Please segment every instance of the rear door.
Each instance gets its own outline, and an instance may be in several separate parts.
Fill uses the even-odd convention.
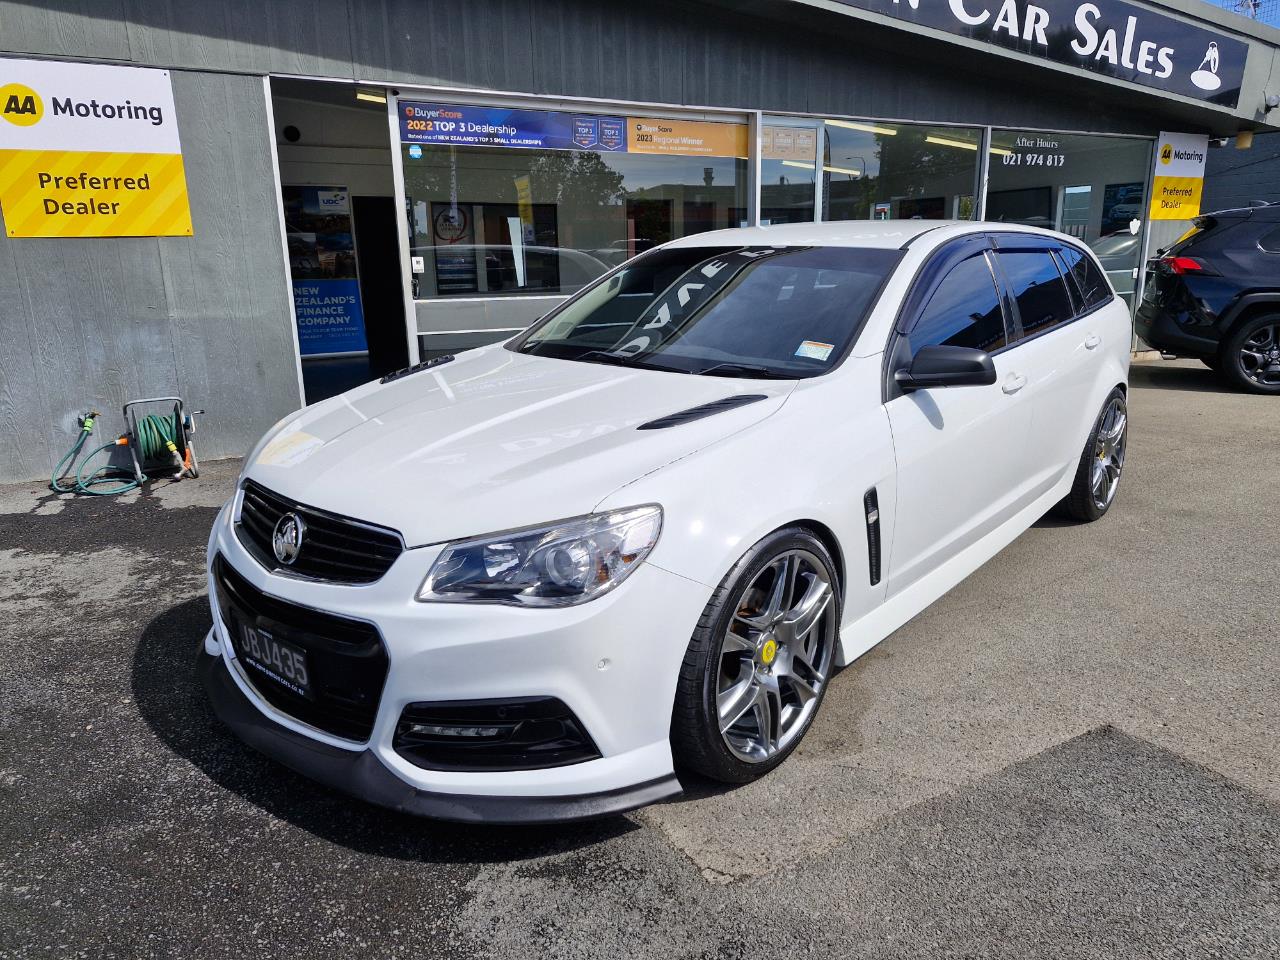
[[[897,501],[886,575],[888,597],[923,578],[1017,512],[1026,503],[1028,482],[1026,448],[1031,416],[1026,389],[1027,380],[1007,348],[1013,331],[1009,314],[994,280],[986,236],[950,243],[936,253],[913,285],[890,343],[886,372],[886,411],[890,420],[897,463]],[[998,378],[995,384],[902,392],[893,381],[893,371],[905,367],[920,348],[936,343],[979,348],[991,354]]]
[[[1010,358],[1028,379],[1026,391],[1031,400],[1031,425],[1027,451],[1032,497],[1043,494],[1077,463],[1096,410],[1089,409],[1101,357],[1115,331],[1094,308],[1080,316],[1076,296],[1066,276],[1066,256],[1077,262],[1084,254],[1048,237],[1025,234],[1003,234],[995,236],[995,264],[1013,308],[1017,331]],[[1110,288],[1105,285],[1107,300],[1111,299]]]

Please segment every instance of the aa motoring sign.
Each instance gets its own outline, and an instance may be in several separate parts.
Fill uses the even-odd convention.
[[[852,6],[1160,90],[1234,108],[1238,102],[1248,48],[1245,42],[1121,0],[939,0],[837,0]]]
[[[9,237],[83,237],[192,235],[192,227],[183,162],[168,71],[142,68],[0,58],[0,207]]]

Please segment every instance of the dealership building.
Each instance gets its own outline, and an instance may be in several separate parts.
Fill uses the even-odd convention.
[[[625,258],[672,238],[734,225],[905,218],[990,220],[1051,226],[1093,245],[1120,293],[1140,297],[1144,259],[1183,232],[1199,201],[1206,152],[1246,148],[1254,132],[1275,128],[1280,105],[1280,32],[1196,0],[778,0],[633,4],[600,0],[274,0],[270,2],[0,2],[0,481],[44,478],[78,433],[78,415],[96,408],[109,435],[126,399],[173,394],[206,411],[196,440],[203,458],[242,454],[267,427],[294,409],[418,360],[507,338]]]

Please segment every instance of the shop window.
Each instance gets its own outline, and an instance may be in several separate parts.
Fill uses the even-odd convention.
[[[989,161],[986,220],[1052,228],[1079,238],[1096,252],[1113,286],[1132,306],[1135,283],[1134,271],[1141,263],[1141,232],[1146,216],[1145,182],[1151,162],[1150,139],[1004,130],[994,130]]]
[[[798,125],[766,122],[761,127],[761,197],[760,218],[763,225],[814,221],[819,133],[817,124]]]
[[[980,166],[981,133],[973,128],[933,127],[874,121],[854,121],[831,119],[822,124],[823,220],[829,220],[974,218],[976,211],[973,197]]]
[[[400,107],[404,181],[411,228],[415,299],[572,294],[629,257],[669,240],[714,229],[740,226],[746,219],[747,194],[746,125],[736,123],[626,117],[401,101]]]

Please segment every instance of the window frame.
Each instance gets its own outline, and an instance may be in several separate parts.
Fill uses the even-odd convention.
[[[1076,312],[1076,319],[1082,318],[1111,303],[1119,296],[1113,288],[1105,270],[1096,257],[1089,251],[1076,244],[1064,242],[1058,242],[1054,252],[1059,264],[1060,271],[1067,280],[1069,291],[1079,305]],[[1091,307],[1085,302],[1084,297],[1072,272],[1058,251],[1072,249],[1091,262],[1106,284],[1107,296]]]
[[[1112,302],[1116,296],[1108,281],[1109,297],[1092,308],[1081,309],[1083,297],[1076,289],[1063,260],[1057,254],[1058,249],[1070,247],[1087,257],[1091,256],[1079,247],[1054,238],[1035,234],[1003,233],[993,235],[993,267],[1016,326],[1016,335],[1010,342],[1010,347],[1016,347],[1064,328]],[[1011,285],[998,256],[1002,252],[1040,252],[1048,254],[1063,284],[1072,313],[1068,319],[1029,333],[1024,329],[1020,312]],[[1095,265],[1105,278],[1105,274],[1094,260]]]
[[[986,260],[1001,308],[1005,329],[1006,345],[987,353],[994,358],[1019,343],[1015,335],[1021,329],[1015,327],[1007,287],[997,272],[991,255],[994,251],[993,235],[985,230],[946,240],[931,252],[915,273],[889,332],[883,355],[882,378],[882,402],[887,403],[905,394],[895,379],[895,372],[910,363],[912,356],[906,352],[910,334],[919,322],[934,293],[957,265],[975,256],[981,256]]]

